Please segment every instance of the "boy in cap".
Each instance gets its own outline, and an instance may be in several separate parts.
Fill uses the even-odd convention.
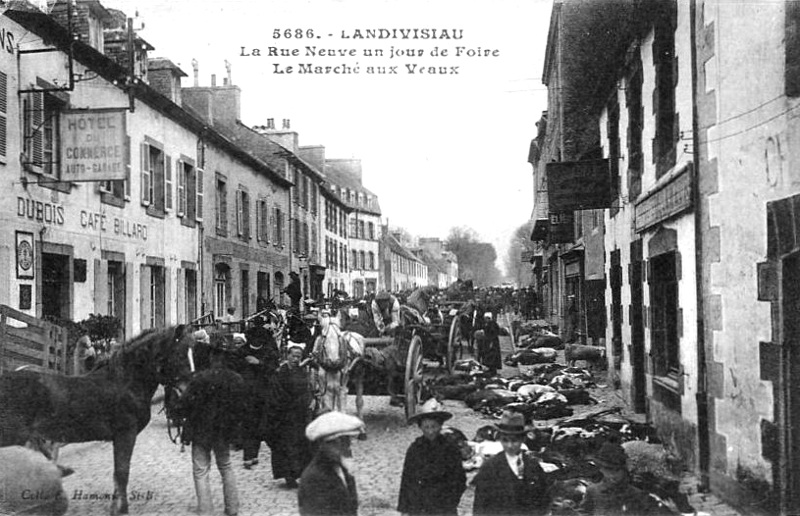
[[[522,443],[527,430],[525,426],[525,418],[520,412],[504,411],[496,428],[504,451],[486,460],[473,481],[476,487],[473,509],[474,516],[487,515],[548,515],[550,503],[550,483],[536,456],[532,453],[522,451]]]
[[[436,398],[431,398],[422,405],[419,411],[408,419],[409,424],[416,423],[424,434],[413,442],[406,453],[403,469],[397,510],[402,514],[415,515],[422,514],[457,515],[457,509],[466,484],[466,477],[459,449],[441,434],[442,424],[452,417],[451,413],[444,410],[442,405]]]
[[[355,479],[349,470],[352,457],[351,438],[365,432],[364,423],[357,417],[335,411],[331,411],[321,415],[311,422],[306,429],[306,437],[317,445],[317,451],[312,461],[305,469],[301,477],[298,493],[299,512],[301,516],[358,515],[358,500]]]

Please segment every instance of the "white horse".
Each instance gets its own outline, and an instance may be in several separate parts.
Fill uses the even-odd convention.
[[[362,359],[365,347],[364,337],[358,333],[340,330],[340,319],[324,312],[319,315],[320,333],[315,339],[312,355],[314,359],[319,366],[323,375],[321,402],[321,410],[331,410],[344,411],[348,392],[348,382],[352,376],[356,389],[356,408],[358,417],[361,418],[363,409],[363,383],[364,377]]]

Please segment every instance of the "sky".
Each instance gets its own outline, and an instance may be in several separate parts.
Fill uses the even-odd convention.
[[[193,59],[198,62],[198,85],[210,86],[213,73],[219,86],[227,76],[226,61],[230,64],[231,83],[241,88],[242,120],[247,125],[262,125],[272,117],[278,126],[288,118],[302,145],[324,145],[327,158],[358,158],[362,160],[363,185],[378,196],[384,219],[418,237],[446,238],[451,227],[468,226],[496,247],[500,270],[509,240],[515,229],[529,220],[532,208],[532,167],[526,162],[528,147],[536,132],[535,123],[546,108],[546,91],[541,79],[552,0],[101,0],[106,7],[120,9],[133,18],[140,35],[156,49],[149,55],[169,58],[186,72],[183,87],[194,85]],[[377,29],[412,29],[406,32]]]

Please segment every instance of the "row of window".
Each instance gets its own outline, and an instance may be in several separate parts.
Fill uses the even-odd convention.
[[[349,205],[354,206],[365,207],[369,209],[373,209],[373,200],[372,196],[346,188],[335,185],[331,185],[331,191]]]
[[[255,208],[255,234],[257,242],[272,243],[276,246],[284,246],[286,242],[285,234],[286,222],[286,215],[278,204],[270,207],[268,198],[259,197],[256,201]],[[251,197],[245,186],[240,186],[235,192],[235,223],[236,235],[243,240],[248,240],[252,238],[251,227]],[[215,200],[215,228],[217,236],[228,236],[228,184],[226,178],[218,173],[216,177]]]
[[[346,245],[337,242],[330,238],[326,238],[325,244],[326,250],[326,266],[333,271],[348,272],[353,270],[378,271],[375,252],[370,251],[363,251],[351,250],[349,254]],[[348,262],[348,255],[351,261]]]
[[[314,257],[316,256],[316,242],[317,234],[316,227],[298,219],[294,219],[294,251],[296,254]]]
[[[426,269],[421,263],[398,257],[398,259],[393,261],[392,264],[393,271],[418,277],[422,276]]]
[[[325,204],[325,226],[327,230],[342,237],[347,238],[347,225],[346,223],[347,215],[344,211],[337,208],[337,206],[326,199]]]
[[[303,173],[296,167],[292,167],[293,171],[293,179],[294,183],[293,194],[294,203],[310,211],[313,215],[317,215],[318,193],[318,188],[316,183]]]
[[[350,222],[350,233],[353,238],[375,240],[375,226],[373,222],[366,222],[362,220],[352,219]]]
[[[348,256],[347,251],[347,246],[328,237],[325,240],[326,262],[326,266],[329,270],[343,272],[349,270],[347,260]]]

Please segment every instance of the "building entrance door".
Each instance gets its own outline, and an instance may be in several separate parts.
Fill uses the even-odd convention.
[[[646,410],[645,343],[643,300],[643,245],[642,240],[637,240],[631,243],[631,258],[629,278],[631,293],[631,345],[632,391],[633,407],[635,412],[643,414]]]
[[[51,317],[66,319],[71,319],[70,278],[70,257],[66,255],[49,253],[42,253],[42,267],[41,294],[42,318]]]
[[[800,514],[800,316],[800,252],[795,252],[783,259],[782,270],[783,317],[784,325],[784,346],[787,352],[788,369],[787,380],[784,384],[785,396],[785,431],[788,455],[787,460],[787,477],[785,497],[787,508],[786,514]]]

